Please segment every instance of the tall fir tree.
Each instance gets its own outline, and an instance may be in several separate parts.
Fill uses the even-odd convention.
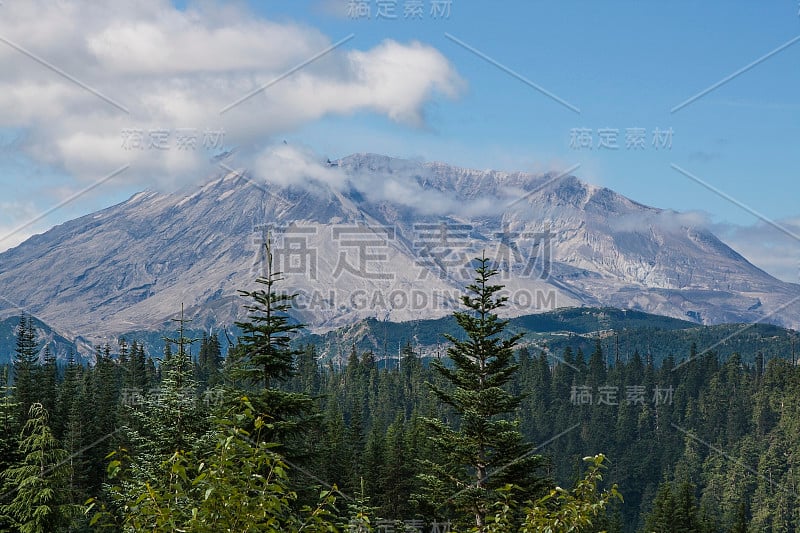
[[[67,530],[73,518],[81,512],[81,507],[71,503],[68,488],[68,481],[71,476],[67,452],[61,448],[48,426],[48,415],[41,403],[34,403],[30,408],[26,423],[21,435],[19,449],[22,459],[20,463],[6,470],[2,474],[6,489],[12,490],[14,495],[11,502],[2,506],[2,512],[13,519],[20,533],[47,533]]]
[[[199,386],[193,375],[193,367],[189,347],[200,339],[188,338],[185,334],[185,324],[190,321],[184,318],[184,309],[182,303],[180,319],[173,319],[178,325],[178,338],[164,338],[165,343],[177,346],[177,350],[161,363],[162,378],[158,398],[151,402],[162,431],[162,453],[186,450],[191,442],[202,433],[203,419],[198,399]]]
[[[85,435],[90,444],[96,440],[103,445],[94,445],[88,448],[85,455],[87,480],[90,492],[99,490],[106,478],[105,457],[109,450],[109,446],[119,429],[117,416],[120,400],[120,374],[118,364],[110,357],[110,348],[107,343],[96,353],[96,363],[91,373],[87,373],[84,382],[88,398],[86,405],[91,405],[92,409],[86,413],[85,428]]]
[[[432,363],[437,372],[444,377],[449,386],[429,385],[440,401],[458,414],[459,424],[438,419],[427,419],[433,434],[432,439],[443,453],[443,462],[429,462],[430,473],[423,477],[437,491],[449,486],[451,500],[456,508],[472,516],[472,522],[479,531],[485,528],[487,516],[494,502],[500,499],[496,491],[509,484],[518,487],[523,497],[530,498],[546,484],[539,471],[545,462],[541,456],[533,454],[533,446],[523,440],[518,421],[513,419],[523,397],[508,392],[507,387],[518,367],[514,359],[514,349],[522,335],[503,336],[508,322],[499,318],[496,313],[508,299],[497,294],[504,287],[491,284],[491,278],[497,274],[485,256],[477,259],[476,278],[467,288],[468,293],[462,297],[462,304],[469,310],[453,314],[466,336],[463,341],[451,335],[445,335],[452,346],[447,351],[453,367],[438,360]]]
[[[20,317],[16,332],[15,352],[13,362],[13,371],[16,399],[18,406],[17,414],[20,427],[24,425],[31,407],[39,397],[37,382],[40,368],[38,360],[39,352],[36,331],[32,318],[23,313]]]
[[[119,337],[118,342],[119,351],[118,358],[119,363],[124,369],[128,363],[129,357],[129,346],[127,340],[123,337]]]
[[[223,360],[221,352],[221,346],[219,342],[218,336],[215,332],[208,336],[204,331],[201,342],[200,349],[198,354],[199,380],[205,387],[212,388],[221,383],[221,372],[223,364]]]
[[[18,461],[18,437],[19,433],[17,404],[13,393],[14,389],[10,382],[10,365],[5,364],[0,367],[0,472],[4,472]],[[10,531],[14,520],[0,512],[0,531]],[[0,496],[0,509],[11,501],[14,495],[3,490]]]
[[[701,530],[698,520],[698,508],[694,493],[694,486],[686,480],[677,486],[669,481],[661,484],[654,500],[652,509],[646,518],[644,530],[648,533],[696,532]]]
[[[84,502],[88,496],[86,492],[87,487],[86,478],[86,456],[84,448],[93,443],[86,441],[94,435],[88,435],[83,425],[86,419],[85,406],[89,404],[87,391],[82,385],[84,368],[75,362],[74,354],[70,353],[60,389],[58,400],[58,421],[54,421],[54,428],[58,426],[60,433],[56,434],[65,450],[70,454],[71,475],[68,486],[72,502]]]
[[[40,375],[38,382],[38,390],[39,396],[38,400],[43,406],[46,412],[56,414],[57,399],[59,378],[59,370],[55,354],[53,353],[49,344],[45,344],[43,351],[43,362],[38,371]]]
[[[296,374],[296,358],[302,352],[291,347],[292,339],[304,325],[292,321],[288,314],[296,295],[282,294],[277,291],[277,284],[283,280],[282,274],[273,270],[273,262],[270,237],[265,244],[266,263],[266,275],[257,278],[256,283],[263,285],[263,289],[248,291],[240,290],[241,295],[250,301],[245,307],[248,312],[248,320],[235,323],[243,331],[233,355],[232,381],[241,383],[253,393],[250,399],[267,421],[267,429],[262,434],[266,438],[282,447],[281,452],[291,452],[295,459],[304,455],[303,434],[310,426],[311,421],[317,418],[315,401],[307,393],[287,391],[279,385]]]
[[[143,345],[135,340],[130,344],[128,356],[123,361],[122,354],[120,354],[120,363],[123,367],[124,378],[123,382],[125,387],[141,393],[147,391],[150,385],[146,366],[146,358]],[[122,344],[120,348],[122,351]]]

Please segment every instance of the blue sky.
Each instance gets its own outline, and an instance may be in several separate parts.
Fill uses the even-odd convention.
[[[348,0],[268,1],[228,5],[150,0],[114,12],[64,1],[52,6],[43,2],[33,8],[6,3],[0,29],[0,58],[12,65],[2,85],[27,88],[0,104],[0,183],[4,190],[0,228],[4,236],[82,191],[92,188],[1,242],[0,250],[58,223],[120,201],[143,187],[172,188],[205,178],[216,170],[207,162],[190,161],[173,151],[163,157],[133,158],[128,169],[104,181],[131,153],[119,153],[120,130],[155,127],[225,129],[225,144],[213,149],[241,148],[242,157],[284,140],[331,159],[359,151],[442,161],[466,167],[540,171],[578,167],[573,174],[651,206],[702,213],[711,228],[754,263],[787,281],[798,282],[800,243],[787,233],[800,234],[800,6],[796,0],[763,2],[467,1],[438,2],[443,11],[433,16],[434,0],[423,0],[420,16],[405,17],[410,0],[354,2]],[[333,51],[221,116],[194,111],[193,106],[220,107],[349,37]],[[644,133],[644,145],[626,148],[626,136]],[[184,98],[188,86],[209,88],[201,97]],[[369,6],[369,16],[355,16],[355,3]],[[79,19],[83,35],[62,27]],[[392,82],[380,88],[370,85],[384,76]],[[360,84],[353,82],[365,67],[370,73]],[[708,93],[675,110],[680,104],[708,89]],[[305,75],[314,90],[303,94]],[[599,147],[602,136],[612,147]],[[661,143],[652,143],[658,129]]]

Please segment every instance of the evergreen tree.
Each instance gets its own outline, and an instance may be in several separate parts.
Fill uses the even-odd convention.
[[[150,387],[154,385],[158,382],[159,378],[159,373],[154,360],[151,356],[146,358],[145,373],[146,377],[144,381],[146,387]],[[140,344],[140,352],[143,357],[144,355],[143,348]]]
[[[47,533],[66,530],[73,517],[81,512],[81,507],[70,503],[67,484],[71,475],[67,452],[61,448],[49,428],[47,414],[41,403],[34,403],[30,408],[28,419],[22,432],[18,451],[23,456],[21,463],[1,473],[7,489],[14,491],[13,500],[2,507],[2,512],[12,518],[21,533]]]
[[[146,359],[144,351],[144,346],[136,341],[133,341],[130,346],[130,353],[124,362],[121,354],[120,359],[124,369],[124,386],[136,392],[143,393],[148,389],[150,383],[146,366]],[[122,352],[122,344],[120,348]]]
[[[120,381],[119,366],[110,358],[110,347],[106,345],[96,354],[96,363],[92,371],[87,373],[83,384],[86,388],[87,400],[83,406],[84,412],[84,442],[88,445],[98,441],[103,445],[93,445],[87,448],[85,457],[86,461],[86,473],[89,492],[98,492],[105,479],[105,458],[108,453],[112,437],[118,432],[117,416],[120,399]],[[87,405],[91,406],[91,410],[84,409]]]
[[[235,323],[243,332],[236,351],[233,372],[234,381],[240,381],[255,393],[249,398],[267,421],[267,439],[282,446],[291,440],[293,445],[285,450],[303,455],[300,437],[307,430],[312,419],[316,418],[314,401],[309,395],[282,389],[279,385],[296,374],[296,357],[302,352],[289,346],[292,338],[303,326],[292,321],[288,314],[295,296],[277,293],[276,286],[283,278],[280,272],[273,272],[270,239],[266,243],[266,275],[255,280],[266,288],[252,291],[238,291],[252,303],[246,305],[249,320]]]
[[[209,336],[204,332],[201,341],[200,349],[198,355],[198,377],[200,382],[207,387],[211,388],[217,385],[221,382],[221,371],[223,363],[223,359],[221,353],[221,349],[217,334],[213,333]]]
[[[25,424],[30,408],[39,398],[37,387],[39,365],[38,364],[39,347],[36,338],[36,332],[32,318],[27,316],[23,313],[20,317],[16,332],[16,340],[15,353],[13,361],[13,370],[16,399],[18,406],[18,422],[20,427]]]
[[[363,456],[359,458],[362,463],[362,468],[364,484],[366,491],[370,496],[372,501],[377,505],[382,505],[386,502],[384,496],[386,481],[383,475],[386,462],[386,444],[384,431],[379,429],[374,423],[367,436]],[[396,516],[392,516],[388,518],[396,518]]]
[[[507,298],[496,295],[503,286],[490,284],[491,278],[498,272],[488,266],[488,258],[478,258],[475,281],[467,287],[468,293],[462,297],[462,303],[470,311],[453,313],[456,321],[466,334],[465,341],[450,335],[445,336],[451,343],[448,353],[452,368],[437,360],[431,364],[448,383],[447,387],[429,384],[438,399],[457,413],[460,424],[438,419],[427,419],[433,434],[432,439],[443,453],[444,462],[429,462],[430,473],[422,476],[432,489],[440,490],[443,482],[450,487],[452,500],[456,508],[469,513],[478,529],[484,529],[492,503],[499,498],[495,491],[509,484],[519,487],[524,497],[530,497],[543,488],[544,483],[537,471],[543,463],[541,456],[533,455],[531,445],[523,441],[518,421],[510,420],[522,400],[521,396],[513,395],[505,388],[519,367],[514,361],[514,347],[522,335],[502,336],[508,321],[500,320],[495,312],[503,306]]]
[[[386,481],[384,488],[384,502],[381,510],[385,516],[393,518],[400,518],[411,516],[412,510],[408,503],[414,488],[414,475],[413,464],[408,458],[414,456],[412,450],[409,449],[409,440],[406,434],[406,423],[402,412],[400,412],[393,423],[389,427],[386,433],[386,443],[385,460],[383,470],[383,477]]]
[[[19,427],[17,423],[18,419],[17,404],[14,399],[13,388],[10,384],[10,365],[1,365],[0,370],[0,472],[4,472],[18,461],[18,442]],[[0,512],[0,531],[11,531],[13,520]],[[11,501],[13,494],[4,491],[0,497],[0,509]]]
[[[592,388],[593,390],[600,386],[606,385],[607,371],[605,357],[600,339],[596,339],[594,351],[590,357],[588,366],[589,374],[589,379],[588,383]]]
[[[57,394],[58,394],[57,387],[59,379],[59,372],[55,356],[52,352],[49,344],[45,344],[43,352],[43,363],[38,370],[41,376],[38,380],[38,391],[39,401],[47,413],[56,414]]]
[[[188,347],[197,340],[185,337],[185,323],[189,321],[185,317],[182,303],[180,319],[172,319],[179,324],[177,338],[163,338],[167,345],[175,344],[178,348],[177,353],[171,353],[169,358],[161,362],[161,383],[157,398],[150,402],[150,413],[154,423],[161,431],[161,452],[172,453],[187,449],[189,444],[202,433],[202,417],[198,400],[198,392],[199,386],[193,376],[193,369]]]
[[[122,337],[118,339],[119,352],[118,359],[120,365],[124,368],[127,366],[129,358],[129,346],[126,339]]]
[[[699,508],[696,498],[694,485],[686,480],[677,485],[670,482],[662,483],[659,488],[653,503],[653,508],[646,518],[644,531],[648,533],[694,533],[702,530],[699,517]]]
[[[63,377],[57,389],[55,408],[53,412],[53,420],[51,427],[56,438],[63,443],[69,418],[69,413],[75,399],[78,395],[80,391],[80,374],[82,367],[76,363],[74,353],[71,349],[67,356],[66,366],[63,371]]]
[[[194,377],[188,346],[194,341],[185,336],[185,320],[182,305],[180,318],[173,320],[178,323],[178,336],[174,338],[164,337],[166,347],[176,345],[178,350],[165,349],[165,356],[160,365],[162,378],[159,387],[148,391],[143,395],[133,397],[136,401],[123,402],[121,418],[125,423],[125,444],[137,461],[132,467],[133,474],[131,491],[139,490],[145,483],[158,483],[162,464],[175,454],[194,450],[208,444],[203,438],[208,430],[207,418],[198,396],[198,384]],[[137,357],[132,349],[132,360]],[[136,389],[130,394],[137,394]]]
[[[297,495],[291,489],[288,477],[289,467],[273,449],[273,444],[263,439],[262,432],[267,424],[260,416],[256,418],[254,408],[246,399],[243,406],[226,413],[213,433],[216,446],[212,453],[201,459],[188,452],[177,452],[161,463],[154,483],[138,485],[132,492],[123,486],[129,481],[128,457],[120,453],[109,463],[109,475],[118,485],[109,488],[116,505],[122,512],[121,530],[127,532],[154,531],[188,531],[197,533],[240,532],[306,531],[310,533],[337,532],[331,510],[335,501],[333,491],[323,492],[313,507],[297,508]],[[112,527],[116,526],[113,514],[104,505],[92,502],[93,524]]]
[[[15,400],[14,388],[10,383],[10,370],[9,365],[2,365],[0,368],[0,467],[5,467],[5,461],[13,456],[13,451],[16,447],[15,441],[19,426],[17,424],[17,413],[18,405]]]
[[[345,436],[346,443],[345,446],[349,477],[343,488],[351,493],[357,492],[363,485],[363,477],[364,467],[363,456],[366,445],[366,439],[362,415],[362,408],[358,405],[353,408],[347,428]]]
[[[346,436],[346,429],[343,417],[343,413],[335,401],[328,401],[325,411],[323,425],[325,440],[322,446],[320,470],[324,479],[346,491],[349,468],[348,442]]]
[[[305,393],[314,397],[319,394],[322,381],[319,364],[317,360],[317,351],[315,346],[312,344],[304,347],[301,354],[297,357],[297,379],[294,380],[296,383],[292,390]]]
[[[745,502],[741,501],[737,507],[737,511],[735,521],[730,530],[730,533],[748,533],[748,525],[747,506]]]
[[[652,508],[645,521],[644,531],[650,533],[668,533],[672,531],[672,521],[675,510],[675,501],[673,491],[672,483],[664,483],[659,486],[658,491],[654,500]]]
[[[86,406],[91,404],[90,393],[83,385],[82,380],[83,368],[75,362],[73,354],[70,354],[59,396],[59,413],[61,429],[60,441],[65,449],[70,455],[69,463],[71,468],[68,488],[72,503],[84,503],[88,497],[87,466],[87,456],[85,448],[93,444],[97,444],[95,435],[87,434],[86,423],[88,418],[86,414]]]

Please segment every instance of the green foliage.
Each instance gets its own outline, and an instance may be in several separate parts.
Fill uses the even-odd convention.
[[[653,508],[646,520],[644,530],[648,533],[695,532],[700,530],[699,509],[695,495],[695,486],[686,481],[677,485],[669,482],[661,484],[653,504]]]
[[[292,337],[304,326],[292,322],[288,314],[295,296],[277,293],[276,285],[283,279],[280,272],[273,272],[270,242],[268,238],[266,245],[266,275],[255,280],[266,288],[253,291],[239,291],[250,303],[246,305],[249,320],[235,323],[242,331],[238,346],[228,355],[231,359],[229,370],[231,381],[250,393],[253,403],[261,414],[269,421],[269,440],[282,445],[291,441],[296,450],[310,422],[316,418],[316,407],[313,400],[309,395],[299,392],[294,392],[278,387],[288,379],[296,375],[296,359],[303,351],[291,348]]]
[[[269,240],[265,245],[267,257],[266,263],[267,269],[266,276],[258,277],[255,281],[266,288],[250,291],[239,290],[240,294],[252,302],[245,306],[249,313],[249,320],[235,323],[243,331],[239,341],[242,352],[239,359],[236,374],[248,384],[257,385],[264,389],[269,389],[276,380],[285,380],[295,374],[294,357],[302,352],[290,348],[292,334],[303,328],[301,324],[291,323],[288,312],[296,295],[278,294],[275,286],[283,279],[281,273],[272,271],[272,257]]]
[[[524,524],[521,529],[522,533],[534,532],[551,533],[560,533],[590,531],[605,514],[606,508],[615,501],[623,502],[622,496],[614,485],[609,489],[600,491],[598,487],[603,478],[602,471],[604,467],[605,456],[600,454],[593,457],[583,458],[589,465],[587,472],[571,491],[556,487],[543,497],[537,500],[526,509]]]
[[[209,337],[204,331],[198,356],[198,378],[201,383],[208,387],[213,387],[222,383],[222,376],[221,372],[223,364],[223,359],[221,353],[221,348],[217,334],[213,332]]]
[[[65,529],[74,517],[82,511],[81,507],[70,503],[67,486],[71,471],[67,452],[61,448],[48,426],[48,414],[40,403],[34,403],[29,410],[29,416],[20,437],[19,452],[22,458],[20,463],[2,472],[4,491],[10,491],[13,495],[11,502],[1,506],[0,511],[12,519],[15,527],[22,533],[48,533]]]
[[[523,506],[524,518],[520,526],[515,526],[514,512],[518,505],[513,498],[514,488],[511,484],[499,491],[504,498],[494,504],[492,511],[487,518],[487,526],[482,529],[478,528],[471,530],[490,533],[497,533],[515,530],[521,533],[574,533],[598,531],[597,525],[603,521],[607,508],[615,502],[622,502],[623,498],[615,485],[608,489],[600,491],[599,485],[603,480],[602,471],[605,467],[605,456],[601,454],[592,457],[587,457],[583,459],[589,466],[587,471],[572,490],[566,490],[560,487],[553,488],[547,494]]]
[[[18,416],[17,420],[20,427],[25,424],[30,408],[40,397],[37,387],[38,377],[40,368],[38,363],[39,349],[36,332],[32,317],[27,316],[23,313],[20,317],[16,332],[16,339],[15,354],[13,360],[13,373],[16,390],[15,394],[18,406]]]
[[[495,295],[503,286],[490,284],[490,280],[498,272],[488,266],[488,258],[478,259],[475,282],[467,287],[468,294],[462,297],[462,303],[470,311],[453,313],[466,335],[465,341],[446,334],[451,344],[448,353],[453,368],[437,361],[431,364],[449,385],[445,387],[432,383],[428,384],[436,397],[455,412],[460,420],[459,426],[432,418],[426,420],[432,431],[432,440],[441,453],[441,460],[424,462],[430,473],[423,476],[429,487],[429,495],[440,498],[443,490],[452,492],[450,498],[457,510],[471,514],[478,528],[484,527],[491,503],[497,498],[495,491],[509,484],[517,485],[528,497],[543,484],[536,476],[543,458],[532,453],[533,447],[524,441],[519,428],[519,421],[507,418],[520,406],[522,396],[510,393],[506,387],[519,367],[514,361],[514,348],[522,335],[502,336],[508,322],[498,318],[496,311],[503,306],[507,298]]]
[[[125,340],[121,338],[120,345],[120,363],[123,367],[125,387],[132,390],[145,391],[149,389],[151,384],[148,374],[147,365],[147,359],[145,354],[143,345],[135,340],[130,344],[130,353],[127,359],[123,353],[123,347],[125,344]]]
[[[248,310],[260,330],[230,349],[226,361],[218,361],[218,341],[207,333],[194,361],[185,333],[165,344],[165,356],[157,368],[138,337],[121,342],[118,357],[104,345],[91,366],[55,363],[51,353],[41,365],[33,318],[24,317],[16,328],[17,360],[0,371],[0,467],[6,487],[0,498],[0,531],[18,531],[26,509],[41,508],[40,515],[62,516],[54,530],[91,531],[105,525],[109,530],[246,528],[229,500],[261,529],[347,530],[351,521],[365,532],[405,519],[450,520],[460,528],[476,527],[476,501],[485,512],[484,530],[528,530],[623,531],[793,531],[800,528],[800,454],[800,368],[786,360],[792,353],[784,329],[757,325],[709,353],[702,350],[738,329],[733,326],[675,329],[666,321],[657,329],[625,328],[625,311],[575,309],[540,317],[543,329],[578,326],[593,332],[604,319],[613,330],[584,335],[530,333],[518,340],[514,320],[481,319],[481,296],[470,291],[466,313],[431,323],[390,324],[377,321],[339,340],[343,361],[318,361],[319,351],[302,341],[289,314],[292,300],[274,299],[278,285],[270,285]],[[30,465],[35,456],[21,447],[34,433],[22,404],[54,408],[47,422],[50,462],[66,453],[66,463],[40,477]],[[506,450],[510,467],[516,454],[535,458],[527,442],[542,443],[537,452],[548,458],[543,472],[528,467],[519,478],[498,459]],[[587,477],[579,459],[601,453],[613,459],[590,491],[578,491]],[[451,332],[450,359],[429,350],[425,342]],[[486,444],[488,481],[479,488],[477,442]],[[263,365],[252,364],[265,354],[275,355],[265,382]],[[20,474],[42,489],[16,491]],[[572,490],[536,488],[544,477]],[[497,314],[498,292],[493,293],[485,317]],[[73,514],[89,497],[92,509],[88,516]],[[110,481],[104,456],[120,447],[113,458]],[[324,414],[317,424],[307,423],[317,409]],[[39,493],[58,497],[34,505]],[[601,387],[616,394],[601,402]],[[585,387],[589,402],[575,401]],[[614,497],[612,481],[626,501]],[[535,483],[523,491],[525,475]],[[656,402],[656,390],[670,394]],[[638,401],[630,391],[643,390]],[[494,287],[487,277],[484,292]]]
[[[244,397],[241,409],[219,420],[215,433],[217,442],[214,453],[201,460],[190,453],[179,451],[163,462],[158,478],[146,481],[134,494],[118,485],[111,490],[121,511],[123,531],[160,531],[209,533],[251,531],[336,531],[331,511],[336,499],[332,491],[321,492],[317,506],[302,508],[299,512],[292,507],[298,496],[289,488],[287,464],[274,450],[275,444],[263,440],[263,432],[269,425],[256,411],[248,399]],[[109,465],[109,476],[119,482],[127,476],[126,464],[114,454]],[[113,516],[107,511],[94,511],[93,524],[108,524]],[[255,428],[253,432],[247,431],[247,427]]]

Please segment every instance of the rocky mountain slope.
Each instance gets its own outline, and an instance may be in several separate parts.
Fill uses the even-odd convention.
[[[561,307],[588,305],[635,309],[707,324],[764,321],[795,328],[800,322],[800,286],[777,280],[743,258],[704,228],[692,226],[679,214],[641,205],[610,190],[583,183],[574,176],[539,175],[465,169],[438,163],[424,163],[362,153],[319,166],[314,175],[287,185],[254,177],[242,169],[217,175],[200,187],[169,194],[145,191],[122,203],[63,224],[0,254],[0,314],[10,316],[24,308],[68,337],[99,339],[134,330],[159,330],[178,313],[183,302],[195,328],[231,323],[244,314],[237,290],[254,288],[253,279],[264,271],[263,243],[269,234],[275,264],[285,275],[284,290],[298,293],[296,316],[316,331],[324,331],[370,317],[395,321],[435,318],[450,314],[471,275],[467,262],[482,252],[499,266],[509,300],[508,314],[516,316]]]

